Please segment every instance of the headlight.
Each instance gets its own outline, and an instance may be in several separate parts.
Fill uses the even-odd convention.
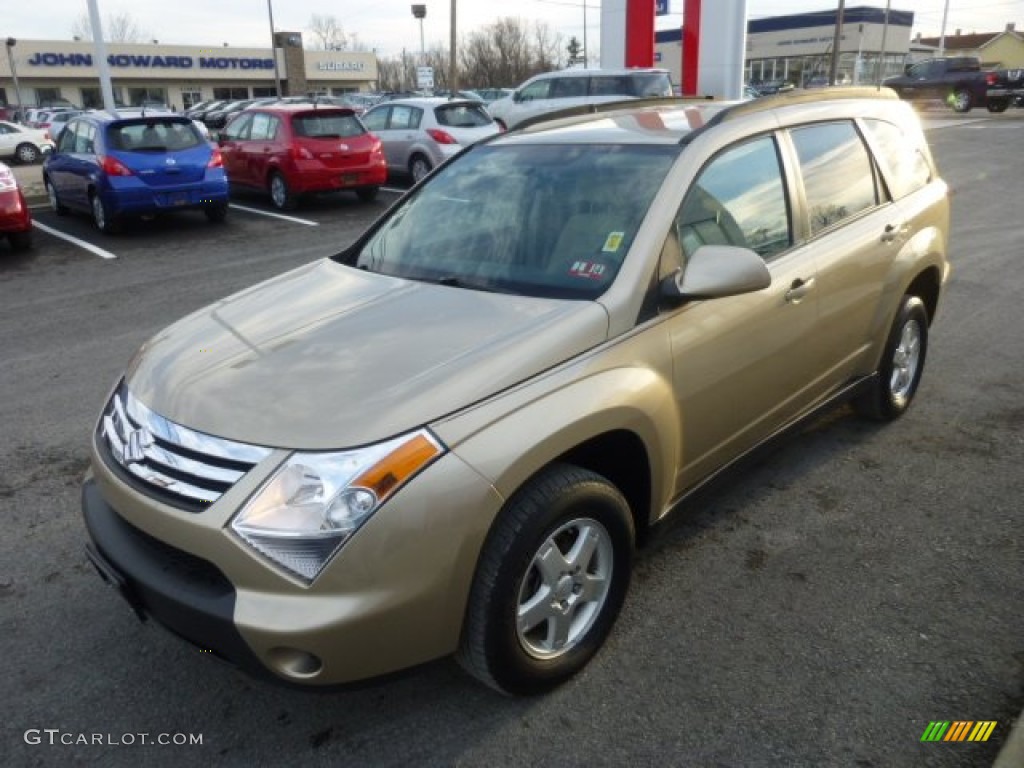
[[[442,444],[425,429],[378,444],[351,451],[323,453],[295,452],[248,502],[229,524],[234,533],[265,556],[311,583],[331,558],[361,525],[405,483],[444,452]]]

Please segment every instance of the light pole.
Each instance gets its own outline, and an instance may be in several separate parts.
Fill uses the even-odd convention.
[[[21,96],[15,62],[12,50],[18,42],[15,38],[11,37],[6,39],[6,49],[15,89],[17,112],[19,118],[19,122],[23,122]]]
[[[424,35],[424,28],[423,21],[426,15],[426,4],[415,4],[411,6],[413,17],[419,20],[420,38],[420,66],[426,66]]]
[[[278,98],[281,98],[281,86],[277,56],[276,36],[275,34],[272,7],[272,0],[267,0],[269,21],[271,36],[271,50],[274,68],[275,89],[275,93]]]
[[[829,79],[828,84],[833,86],[836,85],[842,37],[842,31],[844,12],[845,0],[839,0],[836,21],[832,54],[830,65]]]
[[[452,97],[456,97],[458,92],[457,61],[456,50],[457,33],[456,35],[456,0],[451,0],[450,47],[450,60],[449,64],[450,70],[450,93]]]

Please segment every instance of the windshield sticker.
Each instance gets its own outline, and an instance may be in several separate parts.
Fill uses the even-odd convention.
[[[610,253],[615,253],[621,246],[624,236],[624,232],[618,231],[609,232],[601,252]]]
[[[606,265],[600,263],[582,260],[576,260],[571,266],[569,271],[570,275],[587,279],[604,279],[607,275],[607,269]]]

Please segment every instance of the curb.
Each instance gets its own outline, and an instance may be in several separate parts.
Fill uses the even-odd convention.
[[[1024,713],[1022,713],[1013,725],[1011,732],[991,768],[1021,768],[1024,764]]]

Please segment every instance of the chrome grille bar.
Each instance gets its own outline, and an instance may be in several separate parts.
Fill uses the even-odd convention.
[[[114,463],[146,487],[174,500],[178,499],[190,507],[214,502],[253,466],[271,453],[269,448],[231,441],[196,431],[167,420],[138,401],[122,384],[113,395],[103,414],[99,429],[103,444]]]

